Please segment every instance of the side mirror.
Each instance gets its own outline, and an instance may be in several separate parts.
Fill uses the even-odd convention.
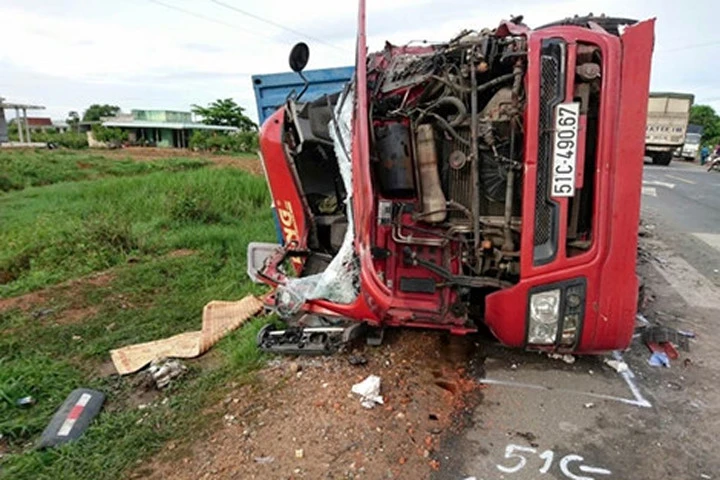
[[[289,61],[290,68],[295,72],[300,73],[306,66],[308,62],[309,58],[309,48],[307,44],[303,42],[298,42],[300,43],[295,44],[290,52]]]

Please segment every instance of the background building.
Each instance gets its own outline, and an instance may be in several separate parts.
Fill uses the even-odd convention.
[[[187,148],[190,137],[195,130],[206,130],[222,132],[237,132],[239,128],[226,126],[210,125],[194,122],[190,112],[161,110],[133,110],[128,114],[122,113],[117,116],[103,119],[102,126],[112,128],[118,128],[128,132],[128,141],[132,144],[145,144],[152,146],[171,148]]]

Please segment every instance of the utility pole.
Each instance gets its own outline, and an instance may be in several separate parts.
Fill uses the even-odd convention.
[[[25,124],[26,133],[27,143],[31,143],[31,136],[29,127],[29,123],[27,117],[27,108],[23,108],[24,126]]]
[[[16,122],[18,130],[19,140],[20,143],[25,143],[24,139],[23,128],[22,118],[20,114],[20,110],[17,106],[15,109],[16,118]]]
[[[3,102],[4,98],[0,95],[0,144],[9,141],[7,123],[4,111]]]

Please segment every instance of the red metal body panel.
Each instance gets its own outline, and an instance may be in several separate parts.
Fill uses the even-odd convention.
[[[515,285],[485,297],[485,322],[502,343],[512,346],[525,346],[528,296],[531,288],[582,277],[586,280],[586,305],[577,352],[595,352],[625,347],[630,342],[637,299],[635,263],[647,102],[636,100],[647,96],[654,23],[651,19],[627,29],[621,38],[604,32],[572,26],[562,26],[533,31],[509,23],[500,27],[508,34],[526,35],[528,44],[528,68],[526,76],[527,107],[525,114],[525,140],[520,271],[520,281]],[[562,38],[568,45],[568,71],[575,71],[575,51],[578,43],[594,44],[600,49],[603,64],[602,93],[599,115],[591,247],[587,251],[571,256],[566,251],[567,222],[569,206],[568,198],[559,198],[559,231],[557,255],[553,261],[539,267],[533,264],[533,249],[538,147],[540,51],[543,39]],[[442,293],[424,297],[402,293],[385,282],[386,269],[394,273],[410,267],[373,260],[371,249],[374,245],[396,251],[400,248],[377,224],[376,200],[370,164],[365,17],[365,0],[359,2],[354,116],[352,126],[353,209],[355,232],[355,248],[360,264],[360,294],[353,304],[344,305],[322,300],[306,301],[304,311],[351,318],[377,325],[408,325],[419,327],[446,329],[456,333],[475,331],[445,311],[450,299]],[[271,192],[274,199],[286,243],[295,241],[299,249],[306,248],[309,224],[298,179],[282,145],[283,111],[279,110],[265,123],[261,131],[261,150]],[[577,169],[578,187],[590,176],[582,161],[585,144],[581,141]],[[268,283],[276,284],[285,280],[273,269]],[[573,102],[573,88],[567,88],[566,101]],[[567,75],[567,86],[572,87],[574,75]],[[586,119],[581,116],[580,129],[587,128]]]
[[[288,161],[282,141],[282,136],[284,117],[284,109],[278,109],[262,126],[260,132],[261,139],[260,148],[263,166],[285,244],[296,242],[298,249],[304,249],[307,245],[308,230],[306,214],[298,180]],[[299,258],[294,259],[295,268],[300,272],[303,261]]]
[[[577,351],[592,352],[627,347],[631,338],[638,293],[635,269],[643,158],[643,140],[647,102],[637,102],[636,98],[645,98],[648,92],[654,21],[650,20],[628,28],[621,38],[602,33],[568,27],[557,27],[530,33],[528,54],[537,60],[542,39],[557,36],[569,42],[578,41],[597,44],[602,51],[604,69],[603,82],[603,101],[601,106],[595,198],[594,241],[590,250],[581,255],[566,257],[565,238],[567,231],[567,199],[559,199],[561,211],[558,259],[544,266],[533,266],[532,254],[521,256],[521,281],[513,287],[494,293],[486,298],[486,323],[503,343],[513,346],[525,346],[527,305],[529,290],[534,287],[579,277],[587,278],[585,318]],[[526,116],[527,140],[526,145],[523,219],[532,219],[535,211],[536,170],[539,84],[530,80],[527,86],[529,100]],[[523,221],[521,251],[531,252],[533,247],[534,222]],[[538,78],[538,62],[531,61],[527,79]],[[633,108],[620,107],[624,101]]]

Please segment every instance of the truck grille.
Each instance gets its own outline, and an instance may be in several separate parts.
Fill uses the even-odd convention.
[[[564,100],[564,77],[563,72],[565,61],[565,45],[563,41],[558,39],[544,40],[541,53],[540,78],[539,137],[538,146],[536,194],[534,227],[534,264],[539,265],[547,263],[553,259],[557,253],[559,205],[549,198],[549,188],[552,164],[553,144],[553,119],[555,106]]]

